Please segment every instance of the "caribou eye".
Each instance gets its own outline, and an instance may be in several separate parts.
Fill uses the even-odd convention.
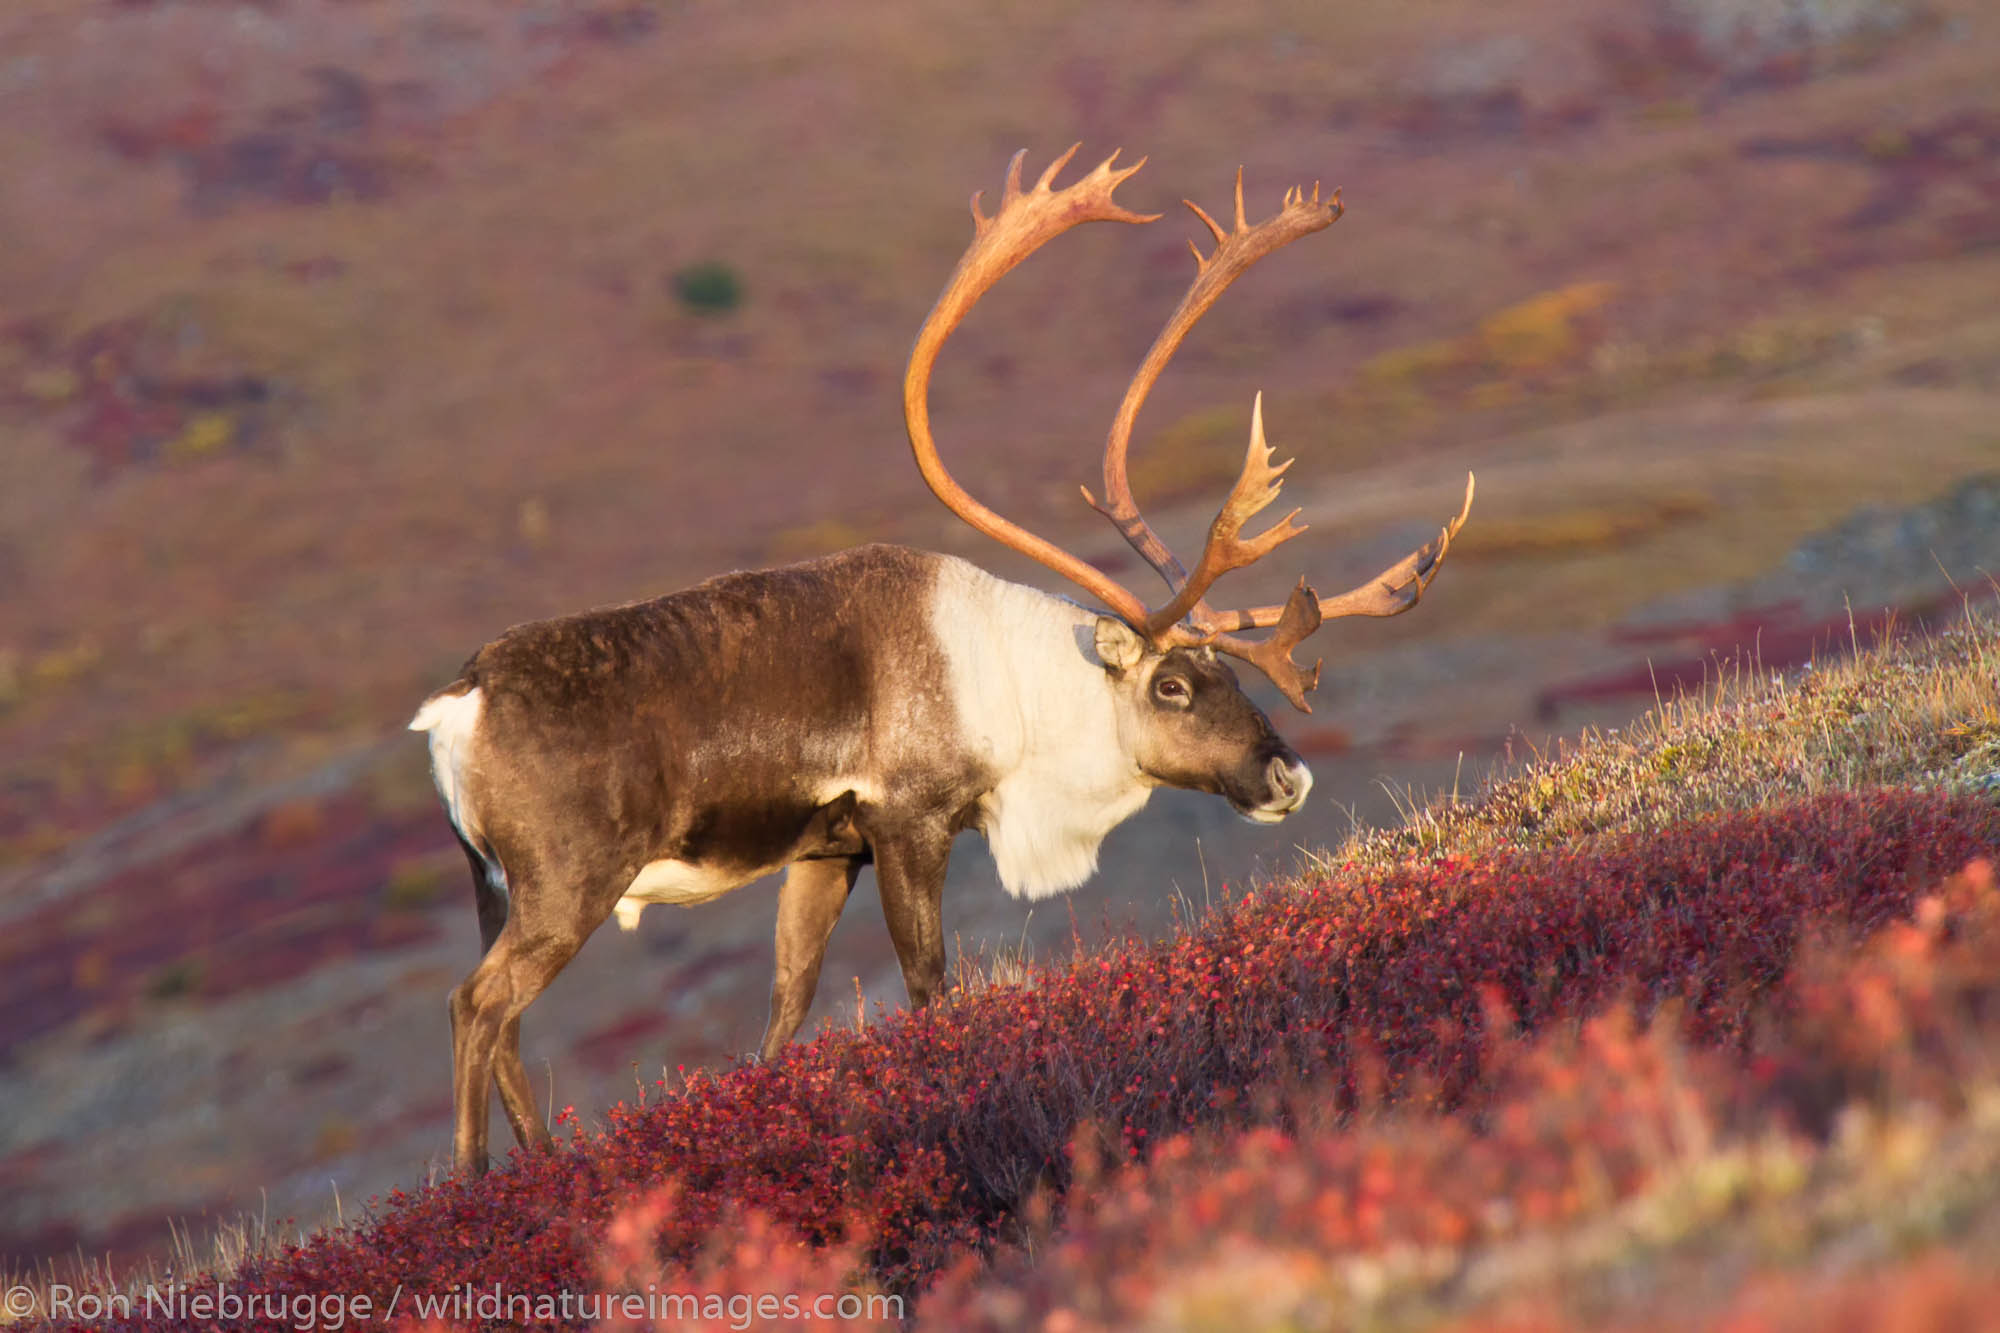
[[[1153,688],[1156,698],[1164,703],[1180,707],[1188,707],[1191,701],[1187,683],[1178,677],[1164,677],[1155,680]]]

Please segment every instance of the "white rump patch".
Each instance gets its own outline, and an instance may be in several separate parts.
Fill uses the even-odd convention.
[[[466,841],[480,848],[475,812],[470,807],[468,781],[472,744],[482,710],[482,692],[477,687],[462,694],[437,694],[426,701],[409,724],[409,730],[428,732],[434,781],[454,827]]]
[[[1145,804],[1153,788],[1120,738],[1114,695],[1092,648],[1096,614],[1070,601],[1001,580],[960,559],[941,563],[934,593],[931,624],[949,662],[949,681],[965,745],[1000,775],[996,787],[981,800],[982,823],[1004,887],[1014,896],[1038,899],[1075,888],[1093,874],[1103,837]]]

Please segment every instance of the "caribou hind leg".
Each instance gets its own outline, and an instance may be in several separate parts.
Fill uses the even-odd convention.
[[[503,1109],[517,1141],[523,1147],[545,1147],[553,1143],[553,1136],[536,1105],[526,1069],[519,1052],[520,1020],[517,1016],[504,1025],[495,1055],[493,1070]]]
[[[547,1145],[553,1138],[536,1109],[525,1066],[519,1055],[519,1017],[503,1025],[494,1060],[494,1080],[498,1086],[504,1110],[519,1144]],[[491,950],[505,924],[508,913],[508,894],[502,871],[460,833],[457,839],[467,858],[474,880],[482,957]]]
[[[535,1105],[518,1046],[520,1016],[577,952],[610,908],[605,896],[586,893],[567,897],[570,910],[535,910],[536,906],[566,896],[538,893],[536,876],[512,875],[505,922],[470,975],[452,993],[449,1000],[454,1062],[454,1161],[461,1172],[481,1173],[488,1165],[488,1119],[490,1094],[497,1083],[504,1109],[518,1142],[525,1146],[550,1143],[551,1135]],[[593,915],[581,909],[594,897],[604,908]]]
[[[769,1063],[790,1042],[811,1009],[829,937],[850,894],[864,860],[859,856],[798,861],[789,866],[779,892],[775,950],[776,962],[769,1021],[760,1047],[762,1059]]]

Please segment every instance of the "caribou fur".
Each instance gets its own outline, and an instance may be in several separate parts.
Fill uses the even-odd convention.
[[[924,1004],[943,981],[944,953],[939,903],[950,840],[965,828],[985,834],[1008,892],[1035,899],[1075,887],[1094,871],[1100,841],[1163,784],[1220,793],[1248,818],[1274,822],[1304,802],[1311,774],[1209,650],[1151,647],[1121,621],[992,575],[954,557],[877,544],[774,570],[729,574],[667,597],[519,626],[484,646],[409,724],[428,735],[436,784],[474,872],[485,957],[452,997],[460,1165],[484,1166],[486,1089],[496,1077],[507,1113],[523,1141],[546,1139],[518,1060],[518,1016],[596,928],[615,913],[629,930],[649,903],[698,904],[790,866],[779,900],[778,971],[762,1053],[774,1058],[808,1012],[827,936],[861,866],[873,861],[912,1003]]]

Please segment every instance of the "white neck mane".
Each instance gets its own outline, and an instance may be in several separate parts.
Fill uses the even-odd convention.
[[[1110,830],[1144,806],[1151,789],[1120,737],[1113,692],[1092,647],[1096,614],[1064,599],[1001,580],[962,560],[946,559],[939,570],[932,610],[932,626],[945,651],[964,743],[1001,776],[980,803],[985,833],[1006,890],[1034,900],[1075,888],[1095,870],[1099,845]]]

